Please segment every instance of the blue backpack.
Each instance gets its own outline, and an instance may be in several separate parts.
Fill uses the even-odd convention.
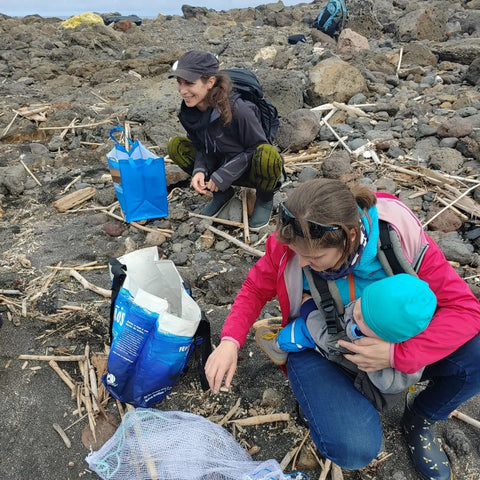
[[[329,0],[327,4],[320,12],[317,18],[314,22],[312,26],[320,30],[324,33],[332,37],[337,37],[344,27],[347,19],[348,12],[344,0]]]

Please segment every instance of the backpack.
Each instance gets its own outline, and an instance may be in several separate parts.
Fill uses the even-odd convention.
[[[278,113],[276,107],[267,99],[263,96],[263,89],[258,79],[254,73],[249,70],[241,68],[234,68],[223,71],[229,75],[232,81],[234,91],[240,94],[241,98],[254,104],[259,108],[262,126],[268,141],[272,143],[276,135],[279,125]]]
[[[320,12],[312,27],[315,28],[332,37],[337,37],[344,27],[347,19],[348,12],[344,0],[329,0],[327,4]]]

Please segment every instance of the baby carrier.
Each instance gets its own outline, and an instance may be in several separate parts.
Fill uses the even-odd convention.
[[[325,280],[317,275],[312,275],[311,270],[304,268],[304,272],[307,279],[312,297],[318,309],[323,311],[327,327],[328,338],[325,351],[319,351],[331,361],[338,365],[354,378],[354,384],[357,389],[372,402],[379,411],[385,410],[391,407],[402,397],[404,393],[392,394],[387,394],[380,392],[370,379],[366,372],[360,371],[354,363],[344,358],[343,353],[351,353],[347,351],[342,352],[337,345],[338,340],[348,340],[341,321],[341,316],[344,312],[339,293],[334,282]],[[392,206],[400,212],[409,214],[408,221],[413,221],[421,227],[420,223],[413,213],[409,210],[393,195],[379,194],[379,235],[377,256],[388,276],[404,273],[416,276],[428,244],[426,244],[423,232],[413,243],[416,251],[409,261],[402,245],[402,240],[393,225],[381,218],[384,210],[389,210],[389,202],[393,202]],[[389,219],[397,217],[386,214]]]

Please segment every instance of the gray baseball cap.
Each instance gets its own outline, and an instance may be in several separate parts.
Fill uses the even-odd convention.
[[[217,74],[219,69],[219,61],[212,53],[203,51],[189,51],[184,54],[176,61],[172,67],[172,72],[168,78],[177,77],[183,78],[189,82],[194,82],[201,77],[206,76],[213,76]]]

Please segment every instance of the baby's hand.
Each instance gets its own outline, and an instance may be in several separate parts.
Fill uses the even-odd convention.
[[[302,294],[302,298],[301,303],[302,305],[307,301],[312,298],[308,293],[304,292]]]

